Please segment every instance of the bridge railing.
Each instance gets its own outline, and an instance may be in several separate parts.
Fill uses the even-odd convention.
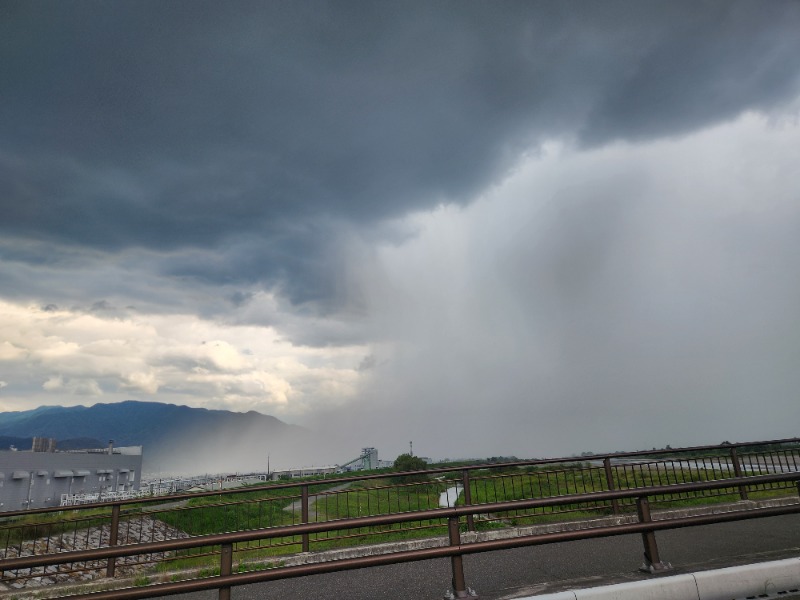
[[[461,557],[467,554],[534,545],[637,533],[642,535],[646,565],[651,572],[669,570],[669,564],[661,560],[655,536],[656,531],[733,521],[800,513],[800,502],[779,506],[733,510],[705,515],[654,520],[650,511],[649,498],[668,494],[699,492],[745,486],[764,486],[784,484],[800,487],[800,472],[735,477],[728,480],[686,483],[627,490],[571,494],[554,498],[495,502],[480,506],[466,505],[404,513],[343,519],[337,522],[309,523],[156,542],[8,559],[1,562],[0,567],[6,571],[25,569],[33,570],[68,564],[110,561],[138,555],[176,551],[203,547],[215,548],[219,559],[219,574],[183,581],[120,589],[83,595],[64,596],[77,600],[129,600],[213,589],[219,590],[219,600],[229,600],[231,588],[235,586],[320,573],[444,557],[450,557],[454,597],[470,597]],[[316,534],[335,528],[345,530],[382,526],[414,521],[419,519],[447,521],[447,545],[288,567],[281,567],[246,573],[233,573],[234,554],[252,542],[265,539]],[[484,510],[499,513],[543,507],[630,500],[634,498],[637,508],[637,522],[594,527],[585,529],[499,539],[468,541],[462,538],[461,530],[468,517]]]
[[[636,495],[600,497],[595,493],[657,488],[670,490],[649,496],[655,506],[756,498],[771,494],[795,492],[791,480],[748,480],[748,484],[694,488],[674,488],[682,484],[729,480],[746,475],[798,472],[800,440],[794,439],[590,456],[442,467],[419,472],[374,474],[312,481],[270,484],[238,489],[125,500],[68,507],[0,513],[0,559],[27,555],[88,550],[110,546],[160,542],[222,533],[279,528],[289,525],[332,523],[319,531],[257,538],[240,551],[261,559],[349,545],[448,534],[448,520],[428,517],[426,511],[442,507],[481,507],[465,515],[467,530],[527,525],[549,520],[637,511]],[[174,566],[202,564],[219,550],[201,545],[187,547],[179,551],[144,553],[102,563],[63,565],[49,574],[21,571],[3,573],[3,579],[34,583],[68,581],[75,573],[92,574],[98,577],[139,573],[144,566],[167,561]],[[418,516],[376,525],[367,523],[355,529],[332,526],[348,519],[401,514]],[[534,499],[544,500],[583,496],[582,502],[557,502],[527,505],[518,502]],[[490,508],[493,503],[516,502],[513,509],[497,512]]]

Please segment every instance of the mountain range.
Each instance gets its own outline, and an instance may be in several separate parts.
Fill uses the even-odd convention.
[[[110,439],[118,446],[143,446],[144,468],[157,471],[215,472],[215,467],[240,470],[265,468],[269,451],[290,453],[287,449],[307,437],[307,430],[254,411],[243,413],[131,400],[118,403],[68,407],[56,406],[42,406],[32,410],[0,413],[0,435],[26,440],[34,436],[57,438],[59,450],[75,446],[73,439],[82,438],[94,446],[104,446]],[[31,446],[18,445],[21,450]]]

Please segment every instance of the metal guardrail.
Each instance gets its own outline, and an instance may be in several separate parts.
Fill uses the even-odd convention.
[[[383,479],[400,475],[411,476],[419,474],[434,475],[525,467],[592,462],[602,461],[604,465],[609,464],[613,470],[621,465],[621,461],[632,458],[665,456],[674,457],[724,450],[730,457],[732,467],[738,476],[743,475],[742,462],[745,456],[739,456],[739,449],[768,446],[778,447],[790,444],[800,444],[800,438],[786,438],[777,440],[743,442],[654,450],[597,454],[555,458],[523,460],[499,463],[483,463],[434,468],[421,471],[382,473],[367,475],[328,478],[313,482],[330,481],[344,483],[377,479]],[[209,496],[226,496],[257,491],[265,491],[289,488],[297,488],[304,484],[295,482],[259,485],[227,490],[171,494],[167,496],[171,501]],[[49,507],[35,509],[0,512],[0,518],[62,511],[62,507]],[[122,506],[137,504],[160,503],[164,501],[165,496],[160,495],[155,497],[113,502]],[[800,462],[797,457],[787,459],[794,469],[800,468]],[[754,465],[759,468],[769,468],[769,463],[756,461]],[[82,508],[90,508],[94,506],[106,506],[110,503],[85,504]],[[680,459],[674,458],[672,463]]]
[[[420,505],[419,486],[431,486],[430,482],[372,486],[362,507],[363,490],[345,489],[319,490],[319,486],[369,482],[375,484],[387,478],[426,476],[441,479],[441,486],[461,486],[461,507],[467,530],[476,531],[476,521],[509,521],[531,519],[550,512],[597,510],[618,514],[627,509],[643,510],[636,500],[646,486],[649,500],[665,504],[693,496],[708,497],[733,494],[744,500],[755,490],[787,489],[794,479],[741,478],[745,475],[774,474],[799,471],[798,437],[767,442],[751,442],[675,449],[444,467],[415,472],[340,477],[318,481],[269,484],[223,491],[213,491],[92,504],[70,507],[69,517],[59,523],[13,522],[16,518],[66,511],[61,507],[0,513],[0,550],[3,556],[26,553],[21,540],[17,549],[8,540],[42,538],[36,553],[58,552],[62,555],[125,544],[181,542],[180,522],[190,522],[208,508],[223,508],[226,516],[218,531],[269,530],[275,535],[256,536],[246,550],[285,546],[308,552],[314,543],[345,542],[369,536],[386,526],[399,526],[404,531],[452,528],[447,516],[428,505]],[[260,516],[269,513],[270,503],[282,506],[290,502],[292,526],[318,524],[320,529],[290,529]],[[156,508],[166,501],[173,503],[196,498],[218,498],[217,504],[180,508]],[[162,551],[138,554],[134,565],[172,558]],[[106,577],[115,576],[118,556],[109,555],[105,564]],[[706,479],[723,480],[724,484],[701,487],[685,487],[691,483],[702,483]],[[193,553],[191,558],[220,554],[219,547]],[[255,499],[227,502],[241,494],[260,495]],[[240,520],[240,513],[259,514],[257,521]],[[55,541],[71,537],[66,554]],[[0,571],[9,572],[8,563],[16,558],[0,559]],[[358,527],[340,527],[354,518],[362,518]],[[96,568],[78,564],[65,572]],[[511,499],[513,508],[494,510]],[[385,523],[367,520],[378,516],[390,518]],[[611,492],[628,492],[635,489],[638,493],[607,496]],[[168,527],[164,520],[178,520],[177,526]],[[314,499],[322,511],[310,511]],[[297,491],[289,495],[274,495],[290,489]],[[730,481],[740,480],[748,482],[731,486]],[[139,538],[130,534],[138,526]],[[206,547],[189,544],[180,548]],[[19,578],[36,576],[31,572]],[[3,535],[6,549],[2,550]]]
[[[655,531],[789,514],[800,513],[800,502],[785,506],[744,510],[709,515],[653,521],[650,514],[648,498],[661,495],[786,482],[792,482],[800,488],[800,472],[734,478],[729,480],[670,485],[619,491],[569,495],[556,498],[521,500],[476,506],[461,506],[433,509],[411,513],[362,517],[322,523],[311,523],[158,542],[2,560],[0,567],[5,570],[39,567],[67,563],[119,558],[132,555],[207,546],[220,546],[220,576],[89,594],[68,596],[74,600],[131,600],[218,588],[220,600],[230,600],[230,587],[258,582],[396,563],[450,557],[455,597],[469,597],[461,558],[466,554],[567,541],[641,533],[648,565],[654,572],[668,568],[660,559],[655,538]],[[449,544],[444,547],[415,550],[358,558],[239,574],[232,574],[232,559],[234,544],[269,538],[316,533],[334,529],[351,529],[412,521],[421,519],[448,519]],[[459,519],[487,510],[500,513],[520,509],[619,500],[635,499],[638,509],[638,523],[626,524],[497,540],[461,543]]]

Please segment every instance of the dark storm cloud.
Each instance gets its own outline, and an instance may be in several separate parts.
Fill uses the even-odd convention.
[[[582,132],[583,139],[591,143],[602,143],[610,139],[639,139],[666,134],[675,134],[733,117],[746,108],[768,109],[796,93],[798,84],[798,63],[783,52],[797,50],[791,32],[800,26],[800,11],[784,4],[733,3],[721,4],[704,3],[702,9],[683,13],[690,18],[675,20],[661,32],[665,36],[659,43],[645,46],[640,58],[592,110]]]
[[[798,92],[800,5],[791,2],[621,3],[400,3],[378,2],[316,3],[200,2],[54,3],[5,2],[0,10],[0,76],[3,97],[0,108],[0,231],[3,235],[113,250],[143,246],[161,251],[195,246],[218,250],[216,263],[163,266],[163,273],[210,282],[259,282],[279,286],[293,302],[328,302],[337,292],[335,250],[347,222],[366,226],[444,201],[465,203],[547,136],[568,136],[593,145],[620,138],[637,140],[679,133],[730,118],[747,109],[770,109]]]

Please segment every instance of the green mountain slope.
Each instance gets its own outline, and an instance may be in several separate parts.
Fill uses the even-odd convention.
[[[145,464],[162,469],[197,470],[211,470],[211,465],[220,463],[226,468],[234,468],[257,455],[265,458],[272,445],[277,453],[293,442],[300,442],[307,432],[302,428],[287,424],[274,417],[255,412],[239,413],[222,410],[212,410],[152,402],[126,401],[120,403],[70,407],[44,406],[28,411],[0,413],[0,436],[27,438],[35,436],[52,437],[61,440],[73,438],[88,438],[102,441],[103,445],[112,439],[117,446],[140,445],[144,447]]]

